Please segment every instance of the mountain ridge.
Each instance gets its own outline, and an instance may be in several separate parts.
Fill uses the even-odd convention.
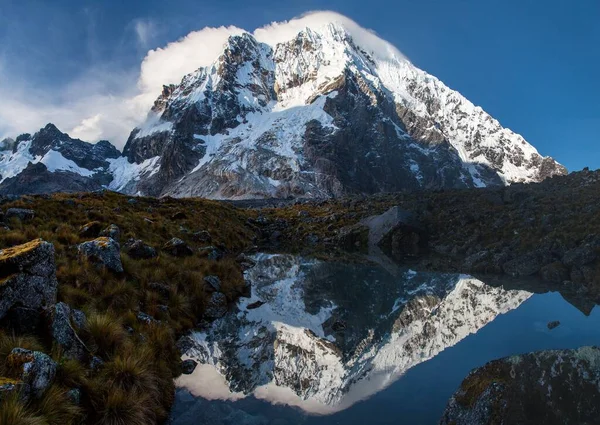
[[[310,198],[336,197],[356,193],[396,192],[405,190],[497,186],[520,182],[536,182],[553,175],[566,174],[566,169],[550,157],[543,157],[519,135],[501,126],[496,120],[436,78],[417,68],[395,51],[383,56],[358,45],[343,25],[334,22],[314,28],[307,27],[286,42],[270,45],[247,33],[230,37],[217,61],[185,76],[179,85],[164,86],[143,124],[133,130],[119,158],[110,158],[106,172],[112,178],[104,187],[130,194],[183,197],[194,196],[221,199],[305,197]]]

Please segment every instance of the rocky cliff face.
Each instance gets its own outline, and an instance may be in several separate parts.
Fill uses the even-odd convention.
[[[258,41],[249,33],[230,37],[218,59],[211,65],[185,76],[179,85],[165,86],[144,123],[132,131],[122,155],[106,141],[92,145],[69,137],[50,124],[31,137],[27,134],[0,142],[0,174],[4,182],[27,170],[23,179],[10,183],[10,193],[28,193],[35,189],[30,182],[36,177],[27,163],[44,163],[50,174],[44,174],[45,190],[81,190],[86,187],[101,187],[132,194],[185,197],[190,196],[233,199],[302,197],[314,198],[420,189],[496,186],[519,182],[538,182],[550,176],[566,173],[566,169],[549,157],[543,157],[519,135],[501,126],[495,119],[434,77],[419,69],[397,53],[374,52],[358,44],[341,24],[332,23],[300,31],[285,42],[271,44]],[[73,173],[83,177],[87,185],[75,177],[71,188],[68,183]]]
[[[99,189],[111,182],[113,178],[110,168],[111,162],[120,157],[120,152],[111,144],[107,141],[101,141],[95,144],[87,143],[78,139],[74,139],[61,132],[52,124],[48,124],[32,136],[28,134],[23,134],[14,140],[7,139],[0,143],[0,194],[36,194],[63,191],[89,191]]]
[[[213,365],[224,378],[233,393],[250,394],[263,387],[291,390],[311,410],[322,413],[340,410],[388,386],[410,368],[432,357],[483,327],[498,315],[516,308],[532,294],[490,287],[475,279],[464,276],[407,272],[395,277],[388,276],[380,269],[359,265],[355,266],[310,262],[288,255],[258,255],[256,266],[248,271],[246,277],[252,284],[252,298],[240,300],[239,309],[214,322],[207,330],[194,334],[185,354],[205,364]],[[342,280],[348,284],[341,287]]]
[[[374,56],[355,43],[343,26],[333,23],[322,27],[305,29],[289,41],[273,45],[260,43],[248,34],[231,37],[222,54],[213,65],[186,76],[179,86],[166,86],[144,124],[132,132],[124,151],[132,168],[147,167],[136,179],[119,178],[115,189],[159,195],[235,198],[300,196],[305,197],[328,197],[351,193],[371,193],[406,189],[485,186],[538,181],[552,175],[565,173],[565,169],[550,158],[544,158],[520,136],[503,127],[485,112],[432,76],[418,69],[403,58]]]

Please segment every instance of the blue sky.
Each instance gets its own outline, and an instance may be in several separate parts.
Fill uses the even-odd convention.
[[[543,154],[553,156],[573,171],[585,167],[600,168],[600,2],[596,0],[559,1],[505,0],[422,0],[268,1],[128,0],[87,1],[83,0],[0,0],[0,136],[17,131],[33,131],[48,120],[92,138],[96,135],[123,139],[122,134],[135,119],[133,111],[131,120],[108,122],[101,130],[94,126],[94,107],[107,116],[120,110],[116,103],[135,95],[140,81],[140,65],[149,50],[157,48],[207,26],[233,25],[250,31],[274,21],[286,20],[311,10],[334,10],[373,30],[400,49],[414,64],[434,75],[484,109],[506,126],[521,134]],[[125,140],[110,140],[121,146]],[[76,125],[87,117],[85,125]]]

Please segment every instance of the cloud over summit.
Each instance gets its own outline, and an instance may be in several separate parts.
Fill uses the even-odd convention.
[[[217,59],[229,37],[249,31],[233,26],[215,28],[209,27],[190,33],[178,40],[161,47],[148,51],[139,68],[125,73],[108,68],[99,72],[89,71],[59,90],[28,87],[11,77],[3,75],[0,66],[0,79],[14,84],[0,84],[0,95],[4,100],[0,105],[0,139],[4,136],[14,136],[19,133],[35,131],[50,121],[72,136],[89,141],[108,139],[118,147],[122,148],[131,130],[143,121],[151,106],[165,84],[177,84],[187,74],[212,63]],[[306,27],[318,27],[334,22],[342,24],[358,45],[380,59],[404,59],[400,51],[371,31],[363,28],[349,18],[334,12],[321,11],[308,13],[288,21],[274,22],[252,31],[257,40],[273,46],[289,40]],[[134,26],[137,45],[144,45],[150,41],[154,27],[153,22],[138,20]]]

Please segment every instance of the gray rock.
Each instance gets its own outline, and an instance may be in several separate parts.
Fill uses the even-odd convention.
[[[90,361],[90,362],[89,366],[92,371],[96,371],[100,370],[103,366],[104,365],[104,361],[100,358],[94,355]]]
[[[112,224],[100,232],[100,236],[108,237],[118,242],[120,239],[121,232],[119,227],[114,224]]]
[[[120,273],[124,271],[121,261],[120,254],[120,248],[119,243],[108,237],[99,237],[99,238],[89,241],[83,243],[78,246],[78,251],[80,255],[89,259],[115,272]]]
[[[72,403],[76,405],[80,405],[81,401],[81,390],[74,388],[76,389],[72,389],[67,392],[67,396]]]
[[[146,324],[148,324],[157,323],[158,321],[151,316],[143,312],[138,312],[137,317],[138,320]]]
[[[220,292],[221,290],[221,282],[218,276],[210,275],[204,278],[205,286],[205,290],[208,292]]]
[[[223,317],[227,312],[227,301],[226,297],[223,293],[219,292],[213,292],[207,306],[205,310],[205,317],[211,320],[217,319]]]
[[[471,372],[450,400],[440,421],[440,425],[469,425],[497,423],[507,425],[526,424],[565,425],[588,424],[597,423],[600,413],[600,349],[596,347],[583,347],[575,350],[549,350],[495,360]]]
[[[147,259],[154,258],[158,256],[157,250],[148,245],[141,240],[130,240],[125,244],[124,249],[125,253],[134,259]]]
[[[4,378],[3,377],[3,381],[0,385],[0,404],[4,398],[9,397],[15,395],[24,401],[27,401],[27,398],[29,390],[29,386],[23,382],[17,379],[11,380]]]
[[[0,250],[0,277],[3,281],[0,285],[0,318],[4,317],[12,307],[17,306],[33,310],[46,306],[52,306],[56,301],[57,285],[54,249],[53,245],[40,239],[21,245]]]
[[[580,267],[590,263],[596,260],[597,256],[596,252],[592,247],[588,246],[582,246],[570,250],[565,253],[561,261],[568,267]]]
[[[8,360],[13,368],[17,369],[21,375],[20,378],[28,386],[32,396],[36,398],[40,398],[46,390],[52,384],[56,374],[57,364],[45,353],[28,350],[20,348],[14,348],[11,352]]]
[[[217,248],[213,246],[206,246],[208,247],[203,247],[199,249],[199,252],[201,256],[205,256],[210,260],[216,261],[221,259],[224,255],[222,251]]]
[[[181,362],[181,369],[183,374],[187,375],[191,375],[194,371],[196,368],[198,363],[192,359],[188,359]]]
[[[10,208],[4,213],[4,217],[7,221],[13,218],[16,218],[22,221],[27,221],[32,219],[36,216],[34,210],[29,209],[17,208]]]
[[[163,246],[163,250],[168,253],[174,256],[179,257],[191,256],[193,253],[192,249],[182,240],[178,238],[172,238]]]
[[[53,338],[63,350],[63,354],[67,357],[82,360],[90,351],[81,339],[78,334],[84,327],[86,321],[85,314],[79,310],[71,309],[67,304],[60,302],[55,305],[51,311],[52,324],[51,329]]]

